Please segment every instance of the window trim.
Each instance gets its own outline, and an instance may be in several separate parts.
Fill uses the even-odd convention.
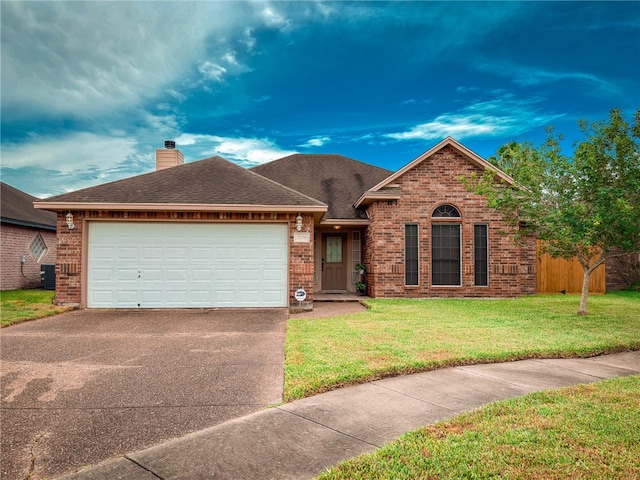
[[[473,254],[474,280],[474,286],[481,288],[486,288],[490,286],[489,263],[490,244],[489,233],[489,227],[488,223],[475,223],[474,226]],[[476,271],[476,227],[481,226],[485,227],[485,236],[486,240],[485,251],[486,261],[485,259],[486,284],[477,284]]]
[[[420,250],[419,227],[419,223],[409,222],[404,224],[404,287],[420,287]],[[416,283],[407,283],[407,276],[408,272],[407,265],[408,260],[407,255],[407,237],[407,227],[415,227],[415,233],[416,243],[415,247],[416,251]]]

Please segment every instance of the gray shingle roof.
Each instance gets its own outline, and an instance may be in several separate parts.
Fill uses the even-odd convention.
[[[56,214],[51,212],[34,209],[33,202],[40,199],[34,197],[3,182],[0,182],[0,214],[3,222],[52,230],[56,230]]]
[[[352,207],[355,201],[366,191],[390,176],[393,172],[346,157],[334,154],[295,154],[287,157],[251,168],[252,171],[269,178],[281,184],[302,192],[327,204],[330,208],[324,217],[334,219],[364,219],[364,213]]]
[[[45,199],[46,203],[83,203],[87,204],[106,203],[115,204],[222,205],[304,206],[324,208],[323,203],[232,163],[219,156],[215,156],[206,159],[174,167],[100,185]]]

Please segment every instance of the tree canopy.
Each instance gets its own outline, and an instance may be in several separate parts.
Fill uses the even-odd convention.
[[[502,213],[516,241],[524,234],[535,234],[545,245],[544,249],[552,256],[568,258],[577,257],[585,272],[579,314],[586,314],[587,299],[590,275],[598,266],[615,256],[640,251],[640,109],[636,110],[632,124],[626,121],[619,109],[612,109],[606,121],[588,122],[580,119],[579,126],[585,138],[573,145],[573,155],[565,155],[561,148],[562,135],[556,135],[552,128],[548,128],[546,141],[537,146],[530,142],[512,142],[502,146],[489,161],[514,179],[513,185],[498,179],[490,171],[467,182],[468,187],[486,196],[488,205]]]

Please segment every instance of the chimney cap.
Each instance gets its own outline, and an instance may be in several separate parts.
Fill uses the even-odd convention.
[[[176,145],[175,141],[171,140],[165,140],[164,143],[165,148],[168,149],[175,149]]]

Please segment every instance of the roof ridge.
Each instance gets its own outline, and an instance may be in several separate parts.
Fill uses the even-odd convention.
[[[252,169],[271,164],[296,157],[326,156],[339,157],[365,166],[392,173],[394,173],[394,171],[366,162],[362,160],[355,159],[351,157],[337,153],[294,153],[278,159],[251,167]]]

